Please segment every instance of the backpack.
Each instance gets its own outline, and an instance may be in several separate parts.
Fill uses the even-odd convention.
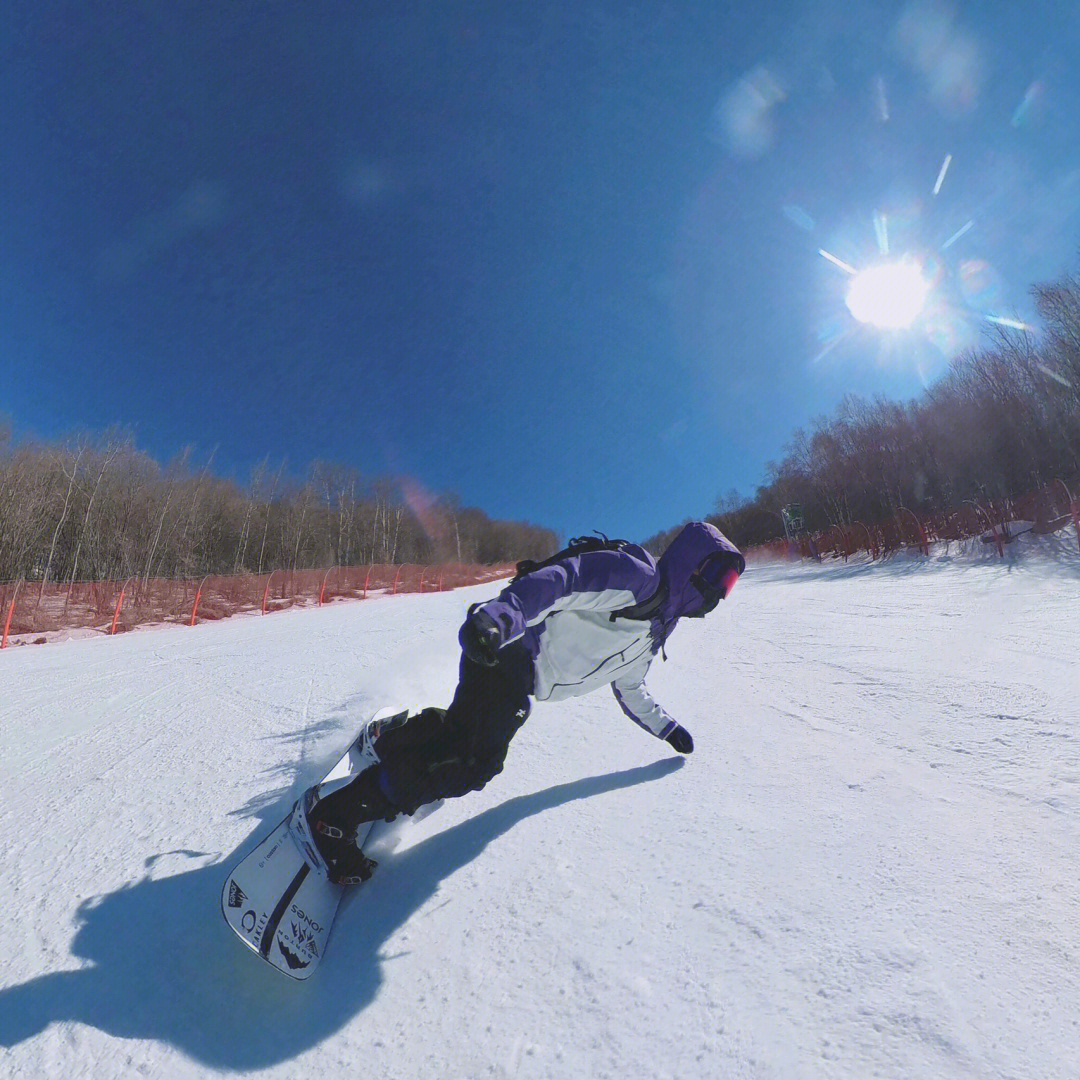
[[[631,542],[620,539],[611,539],[600,532],[595,536],[572,537],[568,546],[556,553],[541,561],[525,560],[518,562],[515,575],[511,580],[511,585],[531,573],[567,558],[587,552],[605,550],[622,551],[631,546]],[[663,584],[649,600],[611,613],[609,618],[612,623],[620,617],[645,621],[649,620],[657,613],[667,596],[667,585]]]
[[[594,536],[584,536],[571,539],[567,547],[540,561],[524,560],[517,563],[516,572],[510,583],[516,582],[531,573],[567,558],[587,552],[602,550],[624,550],[631,545],[629,541],[618,539],[610,539],[601,532]]]

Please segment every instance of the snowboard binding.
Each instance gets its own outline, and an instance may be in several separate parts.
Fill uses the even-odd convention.
[[[295,805],[290,820],[290,832],[306,862],[330,882],[341,885],[359,884],[369,879],[377,863],[363,854],[360,847],[357,826],[335,822],[319,812],[318,786],[308,789]]]
[[[327,865],[329,881],[342,885],[360,884],[370,879],[377,865],[376,861],[366,856],[358,845],[358,837],[355,829],[350,833],[318,819],[313,828],[315,843]]]

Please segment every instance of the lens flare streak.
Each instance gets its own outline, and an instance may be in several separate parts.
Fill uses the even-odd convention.
[[[1027,119],[1029,113],[1044,92],[1044,87],[1041,81],[1037,80],[1028,87],[1023,99],[1014,112],[1011,119],[1011,127],[1018,128],[1023,126]]]
[[[852,329],[849,328],[833,336],[811,360],[811,365],[819,365],[838,345],[852,337]]]
[[[1008,328],[1029,332],[1033,331],[1033,327],[1019,320],[1000,316],[990,315],[985,316],[986,321]]]
[[[816,226],[813,218],[800,206],[793,204],[787,204],[782,207],[782,212],[787,219],[797,226],[809,232],[813,232]]]
[[[889,243],[887,223],[887,217],[883,214],[875,213],[874,218],[874,226],[879,252],[883,255],[889,254]]]
[[[890,118],[889,106],[884,79],[879,75],[875,83],[876,99],[877,111],[879,120],[883,123],[887,122]]]
[[[1036,367],[1051,379],[1068,388],[1072,388],[1072,383],[1056,372],[1050,369],[1042,363],[1037,363]]]
[[[850,275],[855,276],[859,273],[854,267],[823,249],[819,249],[819,254],[828,261]]]
[[[974,221],[970,220],[953,234],[942,246],[941,250],[945,251],[974,227]]]
[[[933,194],[936,198],[941,189],[952,160],[952,154],[946,154],[942,164],[935,184],[933,188]]]

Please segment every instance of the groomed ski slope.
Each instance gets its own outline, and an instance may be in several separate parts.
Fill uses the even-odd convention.
[[[0,1076],[78,1078],[219,1076],[417,1078],[1066,1078],[1080,1067],[1080,571],[1066,556],[1012,563],[980,558],[904,560],[878,566],[753,568],[710,620],[682,624],[648,680],[653,693],[694,733],[698,751],[684,762],[623,717],[608,693],[536,708],[495,782],[416,824],[383,826],[378,876],[345,902],[320,972],[298,985],[269,970],[228,933],[217,908],[224,873],[340,751],[365,711],[389,702],[445,703],[456,681],[456,630],[468,603],[493,593],[491,585],[445,595],[407,596],[7,652],[1,656]]]

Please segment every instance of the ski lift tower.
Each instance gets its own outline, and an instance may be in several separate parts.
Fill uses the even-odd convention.
[[[807,534],[801,504],[790,504],[783,507],[781,511],[788,548],[789,556],[794,557],[800,546],[802,541],[807,538]]]

